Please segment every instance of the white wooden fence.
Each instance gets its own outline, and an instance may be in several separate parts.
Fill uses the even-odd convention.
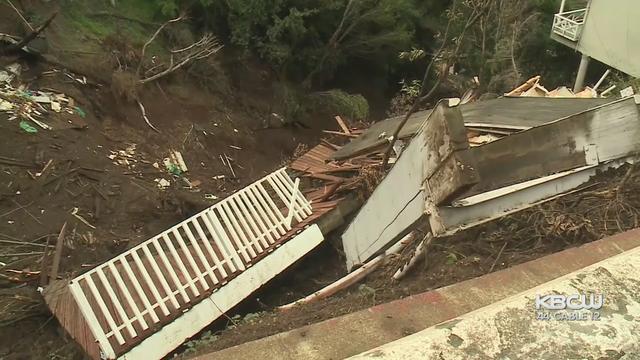
[[[251,266],[255,260],[266,252],[272,251],[276,242],[296,223],[311,215],[311,205],[298,188],[299,180],[292,181],[283,167],[210,207],[120,255],[73,279],[69,286],[75,300],[105,356],[109,358],[116,358],[116,348],[124,348],[128,342],[140,340],[140,334],[148,334],[162,322],[194,305],[213,288],[222,286],[233,276]]]

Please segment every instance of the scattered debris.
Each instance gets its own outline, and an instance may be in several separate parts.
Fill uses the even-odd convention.
[[[110,151],[110,155],[106,156],[113,161],[113,164],[123,166],[129,169],[135,169],[138,161],[136,157],[136,144],[131,144],[122,150]]]
[[[28,123],[26,121],[22,120],[19,125],[21,129],[28,133],[37,133],[38,131],[37,129],[33,127]]]
[[[157,185],[160,189],[164,189],[168,188],[171,184],[169,181],[163,178],[157,178],[153,180],[157,183]]]
[[[163,159],[163,163],[168,172],[174,175],[178,176],[188,171],[188,169],[180,151],[170,150],[169,157]]]
[[[78,207],[74,207],[72,210],[71,215],[72,215],[82,222],[84,224],[89,227],[93,229],[96,229],[96,227],[90,223],[80,215],[78,215],[79,208]]]
[[[231,164],[230,160],[233,160],[225,153],[221,155],[219,155],[221,161],[223,165],[227,166],[230,170],[231,174],[232,174],[233,178],[237,178],[237,177],[233,168]]]
[[[14,63],[5,67],[5,70],[0,71],[0,111],[10,114],[9,120],[21,119],[21,121],[30,120],[42,129],[49,130],[60,128],[69,127],[65,122],[57,118],[49,116],[50,112],[58,113],[65,116],[66,123],[71,123],[72,127],[86,127],[85,123],[75,121],[68,116],[76,114],[78,107],[74,105],[76,101],[66,95],[61,93],[28,89],[24,84],[14,88],[11,83],[19,76],[21,69],[20,64]]]
[[[562,86],[550,91],[540,84],[541,76],[536,76],[531,78],[516,88],[505,94],[505,96],[541,97],[577,98],[595,98],[600,97],[611,91],[612,89],[599,95],[598,96],[597,89],[608,73],[608,69],[594,88],[586,87],[582,91],[575,93],[565,86]]]

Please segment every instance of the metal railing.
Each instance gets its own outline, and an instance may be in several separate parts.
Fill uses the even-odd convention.
[[[580,37],[583,25],[586,17],[587,8],[565,12],[562,12],[554,15],[553,27],[552,28],[553,32],[572,41],[578,41]]]
[[[123,345],[172,315],[193,305],[209,290],[226,283],[229,277],[248,268],[257,257],[273,249],[275,242],[291,229],[294,221],[300,222],[311,214],[311,204],[298,189],[299,179],[294,182],[282,168],[230,196],[210,207],[120,255],[73,279],[69,285],[71,292],[87,323],[106,357],[115,358],[114,346]]]

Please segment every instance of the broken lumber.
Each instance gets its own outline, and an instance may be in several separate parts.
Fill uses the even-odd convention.
[[[345,133],[336,131],[328,130],[322,130],[323,133],[331,134],[336,135],[344,136],[352,138],[356,138],[359,136],[349,133]]]
[[[335,116],[335,118],[338,124],[345,134],[350,135],[351,135],[351,132],[346,124],[342,118],[338,115],[339,116]]]
[[[386,257],[396,254],[402,251],[408,244],[412,242],[415,237],[415,232],[411,232],[400,240],[391,248],[384,253],[378,256],[372,260],[364,264],[356,270],[352,272],[331,284],[323,288],[304,298],[285,305],[280,306],[276,309],[280,311],[287,311],[298,305],[312,303],[331,296],[340,291],[345,289],[358,282],[377,269],[382,264],[383,264]]]
[[[393,280],[400,280],[413,268],[420,258],[424,258],[426,262],[426,256],[428,248],[431,243],[433,239],[433,235],[429,232],[419,244],[414,251],[413,255],[408,262],[395,272],[393,276]]]
[[[508,96],[517,96],[521,94],[523,92],[529,89],[539,82],[542,76],[538,75],[531,78],[505,95]]]
[[[54,256],[52,266],[49,277],[50,281],[56,280],[58,273],[63,247],[66,231],[67,222],[65,222],[62,227],[58,236],[56,244]]]

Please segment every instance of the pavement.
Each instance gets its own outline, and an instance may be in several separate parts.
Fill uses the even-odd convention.
[[[558,355],[555,351],[542,352],[541,346],[553,340],[556,347],[575,348],[568,345],[578,338],[586,344],[593,339],[598,349],[589,350],[589,354],[600,352],[612,355],[636,349],[625,345],[631,331],[638,333],[640,283],[632,277],[640,271],[640,228],[626,232],[476,278],[300,328],[197,357],[201,360],[232,359],[342,359],[357,355],[361,357],[412,358],[426,359],[451,352],[451,356],[443,359],[485,358],[489,359],[498,358],[513,359],[520,358],[514,348],[530,341],[540,341],[541,345],[526,354],[533,356],[521,358],[571,358]],[[607,293],[602,313],[603,321],[595,325],[591,323],[537,321],[531,298],[538,292],[590,290],[606,289]],[[534,337],[538,331],[553,331],[554,336]],[[396,353],[399,348],[413,349],[419,352]],[[495,347],[475,349],[486,342]],[[607,329],[615,339],[607,341]],[[620,359],[640,359],[639,357],[620,357]],[[511,334],[502,326],[511,326]],[[433,339],[433,347],[425,346]],[[419,351],[434,348],[427,353]],[[613,319],[617,322],[606,322]]]
[[[640,246],[529,290],[406,337],[373,349],[350,359],[428,359],[449,360],[484,359],[640,359],[640,282],[637,276],[640,271]],[[561,296],[573,296],[572,301]]]

